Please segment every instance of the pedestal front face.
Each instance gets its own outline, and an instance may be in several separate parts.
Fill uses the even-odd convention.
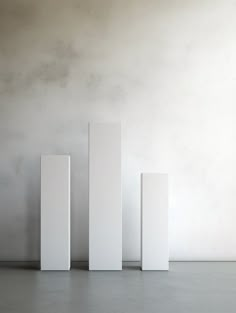
[[[121,187],[121,126],[118,124],[113,124],[91,123],[89,129],[89,270],[122,270],[122,210]]]
[[[70,270],[70,157],[63,155],[46,155],[41,157],[41,270]]]
[[[142,210],[142,270],[169,270],[169,259],[168,236],[168,176],[165,174],[157,174],[151,173],[149,174],[142,174],[141,180],[142,190],[141,192]]]

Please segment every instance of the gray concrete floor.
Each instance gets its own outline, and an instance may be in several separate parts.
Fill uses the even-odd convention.
[[[70,272],[40,272],[35,263],[6,263],[0,262],[0,313],[110,313],[164,313],[168,312],[191,313],[232,313],[236,313],[236,263],[232,262],[170,262],[170,272],[141,272],[135,263],[126,263],[122,272],[88,272],[86,265],[76,263]]]

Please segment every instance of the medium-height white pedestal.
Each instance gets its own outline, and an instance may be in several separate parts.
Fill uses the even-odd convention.
[[[141,179],[141,202],[142,210],[142,247],[141,251],[142,257],[142,270],[169,270],[169,259],[168,236],[168,175],[166,174],[146,173],[148,174],[142,174]]]
[[[70,270],[70,156],[64,155],[46,155],[41,157],[41,270]]]
[[[121,187],[121,128],[120,124],[91,123],[89,127],[89,270],[122,270],[122,210]]]

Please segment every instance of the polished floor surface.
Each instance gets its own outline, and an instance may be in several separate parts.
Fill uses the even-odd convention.
[[[170,262],[170,272],[141,272],[136,264],[130,263],[125,264],[122,272],[88,272],[85,265],[76,263],[70,272],[41,272],[36,268],[34,263],[0,263],[0,313],[130,313],[164,313],[168,312],[191,313],[236,313],[236,263],[232,262]]]

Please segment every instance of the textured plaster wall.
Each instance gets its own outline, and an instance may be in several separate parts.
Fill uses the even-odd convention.
[[[170,176],[170,206],[169,217],[170,255],[172,260],[236,260],[236,161],[236,127],[235,123],[236,111],[236,2],[232,0],[215,1],[211,0],[159,0],[154,1],[136,0],[62,0],[0,0],[0,244],[0,260],[39,260],[40,184],[40,155],[44,153],[71,153],[72,169],[72,259],[86,261],[88,253],[88,121],[123,121],[123,260],[138,260],[140,256],[140,190],[139,175],[140,171],[168,172]]]

